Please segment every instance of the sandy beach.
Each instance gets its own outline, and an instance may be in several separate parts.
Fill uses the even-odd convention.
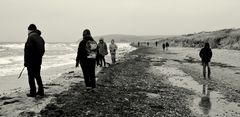
[[[97,69],[97,92],[86,92],[81,72],[80,70],[73,67],[65,68],[65,72],[61,76],[49,83],[45,85],[45,88],[47,96],[41,99],[24,98],[25,93],[21,92],[5,97],[1,97],[1,116],[41,116],[45,117],[72,116],[109,116],[113,117],[126,116],[149,116],[196,117],[209,116],[214,117],[218,116],[222,117],[229,116],[240,116],[239,91],[239,63],[234,59],[230,59],[233,61],[222,61],[226,58],[218,58],[223,52],[227,52],[225,57],[234,58],[238,55],[238,51],[232,50],[226,50],[214,49],[213,52],[215,54],[211,63],[212,69],[212,80],[203,80],[200,61],[198,56],[199,48],[188,48],[172,47],[167,51],[163,51],[157,47],[141,47],[136,50],[125,55],[118,63],[107,68]]]
[[[83,78],[81,68],[75,68],[75,65],[73,61],[75,57],[75,54],[71,54],[71,56],[64,56],[64,58],[61,56],[56,56],[56,57],[64,59],[65,60],[60,61],[59,65],[56,65],[53,67],[46,66],[52,61],[45,61],[49,63],[44,64],[44,67],[42,71],[42,75],[44,87],[46,94],[47,95],[43,98],[30,98],[26,97],[26,93],[28,93],[29,88],[28,83],[27,72],[26,68],[21,78],[17,79],[18,75],[18,74],[9,75],[5,76],[1,76],[1,80],[0,85],[1,83],[0,96],[0,116],[23,116],[32,115],[33,112],[34,114],[33,115],[35,115],[41,111],[48,103],[50,103],[53,98],[55,98],[55,95],[67,90],[72,87],[71,86],[75,84],[83,81]],[[122,61],[124,58],[125,54],[135,49],[135,48],[131,46],[127,43],[120,43],[119,46],[118,57],[118,61]],[[107,55],[106,58],[107,62],[110,62],[110,55]],[[97,67],[96,72],[96,74],[100,71],[101,67]],[[77,48],[76,44],[74,44],[73,48]],[[63,62],[67,60],[71,60],[69,64],[69,62]],[[63,47],[61,50],[67,51]],[[45,58],[45,59],[49,58],[48,54]],[[56,45],[56,49],[58,46],[60,45]],[[71,51],[72,53],[72,49],[71,47]],[[50,52],[46,53],[49,54]]]

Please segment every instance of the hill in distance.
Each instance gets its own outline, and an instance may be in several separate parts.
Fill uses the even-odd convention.
[[[148,36],[140,36],[132,35],[116,34],[112,34],[110,35],[97,36],[93,37],[95,41],[96,40],[98,42],[100,38],[103,38],[105,42],[111,42],[112,38],[113,40],[114,38],[115,42],[123,42],[121,43],[127,42],[125,43],[130,42],[136,42],[149,41],[153,41],[157,39],[157,40],[162,39],[164,39],[171,36],[158,35]],[[82,40],[81,38],[80,40]]]
[[[170,37],[164,39],[160,38],[155,40],[159,40],[159,42],[165,42],[167,41],[171,43],[169,44],[173,46],[192,47],[203,47],[206,42],[210,43],[211,47],[214,48],[218,48],[231,49],[240,50],[240,28],[236,29],[225,29],[214,31],[205,32],[205,31],[197,33],[191,34],[182,35],[178,36]]]

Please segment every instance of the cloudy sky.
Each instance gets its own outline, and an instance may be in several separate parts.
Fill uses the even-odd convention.
[[[227,28],[240,28],[240,0],[0,0],[0,42],[22,42],[26,41],[27,35],[27,28],[30,23],[35,23],[42,32],[46,42],[73,42],[80,38],[84,29],[88,28],[92,31],[92,35],[96,36],[108,34],[119,34],[142,35],[171,35],[191,33],[202,31],[209,31]]]

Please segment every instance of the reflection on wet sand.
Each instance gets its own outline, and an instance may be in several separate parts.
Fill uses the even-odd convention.
[[[208,115],[210,110],[211,110],[211,105],[212,107],[210,96],[211,91],[209,89],[207,84],[204,84],[203,87],[201,99],[199,103],[200,108],[202,111],[204,115]]]

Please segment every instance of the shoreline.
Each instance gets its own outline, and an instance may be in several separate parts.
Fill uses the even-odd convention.
[[[14,115],[25,116],[53,116],[51,117],[60,116],[174,116],[178,117],[183,116],[223,116],[229,115],[236,116],[240,115],[239,99],[237,100],[240,94],[238,92],[239,90],[237,84],[227,88],[226,82],[231,83],[240,74],[236,74],[223,82],[217,75],[225,75],[234,74],[237,69],[231,67],[226,63],[221,63],[221,59],[215,59],[218,61],[213,63],[213,80],[206,84],[206,81],[203,81],[201,74],[201,66],[196,56],[190,53],[197,53],[197,49],[177,48],[172,48],[167,51],[159,50],[162,48],[139,47],[139,48],[127,54],[120,59],[118,63],[107,68],[98,69],[97,76],[97,92],[86,92],[81,72],[79,69],[70,68],[58,78],[51,83],[47,84],[45,88],[49,91],[47,97],[42,99],[28,100],[20,100],[21,95],[15,98],[7,97],[1,98],[6,107],[0,106],[0,111],[10,109],[17,111]],[[204,98],[209,98],[212,108],[206,107],[201,107],[205,105],[200,105],[203,95],[202,88],[206,85],[210,87],[207,91],[212,95]],[[217,70],[231,70],[232,73],[226,74]],[[27,102],[31,104],[26,106],[18,104],[22,102]],[[18,105],[16,108],[10,108],[14,105]],[[190,52],[188,54],[182,53],[186,51]],[[21,108],[26,107],[25,111]],[[239,67],[237,63],[235,67]],[[224,107],[230,107],[227,109]],[[33,109],[27,107],[32,107]]]
[[[76,68],[70,67],[66,68],[62,67],[64,68],[60,68],[65,70],[59,77],[52,79],[51,80],[51,81],[44,84],[45,96],[41,98],[39,97],[34,98],[26,96],[27,90],[15,91],[12,93],[2,96],[1,95],[0,102],[0,116],[30,116],[34,114],[40,113],[40,112],[45,106],[51,102],[52,102],[56,95],[64,91],[66,91],[70,89],[75,83],[82,82],[84,81],[81,70],[81,68]],[[96,73],[100,71],[102,69],[98,67],[96,70]]]
[[[14,82],[17,82],[21,88],[17,88],[11,89],[10,90],[5,90],[5,93],[1,93],[0,96],[0,116],[30,116],[34,115],[39,114],[42,109],[48,104],[53,101],[57,94],[61,93],[61,92],[69,90],[74,84],[84,81],[81,70],[81,67],[75,68],[75,64],[67,64],[69,65],[64,65],[59,67],[55,67],[42,70],[42,76],[43,80],[44,88],[46,94],[47,95],[42,98],[36,98],[26,97],[26,93],[28,93],[28,80],[26,72],[27,71],[25,68],[25,72],[20,79],[17,79],[17,75],[7,76],[6,75],[6,79],[10,77],[14,79],[12,83],[11,80],[10,80],[6,80],[6,84],[6,89],[10,86],[8,84],[7,82],[9,81],[10,81],[12,85],[16,85]],[[124,58],[125,54],[128,54],[128,52],[133,51],[134,47],[124,44],[125,48],[120,48],[120,51],[118,57],[118,61],[120,62],[125,59]],[[103,68],[97,67],[96,70],[96,74]],[[108,57],[105,58],[108,62],[111,59]]]

